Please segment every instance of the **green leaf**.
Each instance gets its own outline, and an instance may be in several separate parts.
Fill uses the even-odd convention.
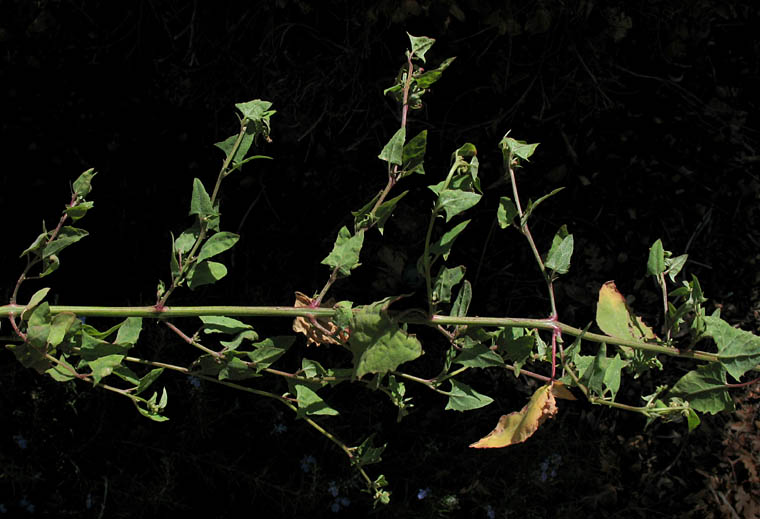
[[[675,278],[677,274],[681,271],[688,257],[687,253],[673,258],[666,258],[665,263],[667,267],[667,273],[672,282],[675,282]]]
[[[75,314],[68,312],[63,312],[54,316],[51,325],[47,341],[50,346],[54,348],[61,344],[72,326],[79,322]]]
[[[534,202],[533,200],[529,200],[521,219],[521,227],[525,225],[535,209],[544,201],[558,193],[564,189],[564,187],[561,187],[554,190],[547,194],[542,196]]]
[[[221,363],[221,368],[218,374],[218,378],[220,381],[228,379],[231,380],[243,380],[256,377],[258,372],[252,369],[247,363],[236,356],[236,352],[230,352],[225,355]]]
[[[405,191],[396,197],[381,204],[376,211],[375,215],[376,227],[382,236],[384,229],[384,225],[389,217],[390,217],[396,205],[409,191]]]
[[[373,433],[358,446],[351,449],[355,452],[353,452],[352,463],[355,466],[362,467],[370,464],[374,464],[383,460],[381,456],[387,445],[386,443],[379,447],[375,447],[371,444],[374,437]],[[384,478],[380,485],[385,486]],[[378,480],[379,480],[383,477],[381,476]]]
[[[258,339],[258,335],[255,331],[251,330],[247,330],[239,333],[234,336],[231,340],[225,341],[220,339],[220,344],[222,344],[227,351],[233,351],[240,347],[244,340],[254,341]]]
[[[239,239],[239,235],[228,232],[218,232],[211,236],[204,244],[201,248],[197,261],[201,262],[225,251],[233,247]]]
[[[440,79],[443,73],[456,58],[454,57],[450,57],[445,60],[435,69],[429,70],[424,72],[415,78],[416,87],[426,90],[427,89]]]
[[[496,339],[496,343],[498,346],[498,350],[504,358],[513,362],[515,369],[515,376],[519,376],[520,369],[529,359],[536,343],[535,337],[530,335],[525,335],[525,330],[522,328],[502,328],[499,333]]]
[[[38,290],[34,293],[29,302],[24,309],[21,314],[21,319],[26,321],[28,313],[30,315],[33,310],[42,302],[47,295],[51,288],[47,287]]]
[[[88,211],[94,207],[94,202],[79,202],[72,206],[67,206],[65,209],[67,215],[74,221],[78,220],[85,216]]]
[[[51,364],[41,351],[29,344],[25,343],[19,344],[9,344],[5,347],[12,352],[16,358],[24,367],[33,369],[39,373],[44,373],[51,368]]]
[[[338,411],[328,405],[318,394],[303,383],[293,383],[296,393],[296,397],[298,401],[298,409],[297,416],[301,417],[305,415],[339,415]]]
[[[647,271],[649,275],[657,277],[665,271],[665,254],[661,240],[658,238],[650,248],[647,264]]]
[[[277,111],[271,110],[272,102],[256,99],[248,102],[239,103],[234,106],[241,112],[245,119],[248,119],[249,128],[253,129],[252,133],[256,136],[262,136],[267,139],[271,130],[271,124],[270,119]]]
[[[191,227],[182,232],[174,242],[174,252],[180,252],[184,255],[190,251],[200,235],[200,225],[196,220]]]
[[[399,128],[383,148],[378,158],[389,163],[401,166],[403,162],[403,151],[405,139],[405,128]]]
[[[188,274],[188,285],[191,290],[193,290],[203,285],[212,284],[226,276],[227,270],[223,264],[211,261],[205,261],[194,266]]]
[[[97,359],[87,362],[88,366],[92,371],[92,376],[94,380],[94,385],[98,385],[102,379],[111,374],[116,366],[120,365],[126,355],[113,354],[99,357]]]
[[[41,302],[32,312],[29,317],[27,329],[27,339],[30,343],[44,353],[47,347],[47,340],[52,320],[52,316],[50,313],[48,302]]]
[[[605,386],[610,392],[611,396],[611,400],[615,400],[617,392],[619,391],[621,379],[621,372],[623,368],[627,366],[629,362],[622,359],[618,352],[614,358],[608,359],[603,381]]]
[[[74,194],[79,198],[84,198],[90,193],[92,188],[91,184],[93,177],[97,174],[92,167],[84,172],[74,181],[73,186]]]
[[[349,341],[349,347],[353,354],[354,375],[357,379],[369,373],[378,373],[382,374],[396,369],[399,365],[417,358],[422,354],[422,346],[415,336],[408,334],[398,326],[396,322],[389,317],[385,311],[392,298],[385,299],[362,307],[352,315],[351,335]]]
[[[453,379],[449,379],[452,387],[448,394],[449,398],[444,410],[466,411],[481,408],[488,405],[493,402],[493,399],[485,395],[479,393],[466,384],[457,381]]]
[[[239,134],[233,135],[222,141],[213,145],[224,152],[226,159],[228,159],[230,168],[241,165],[242,161],[252,145],[254,140],[254,127],[252,125],[240,139],[240,143],[233,157],[231,157],[235,143],[238,141]]]
[[[705,335],[711,337],[716,343],[718,350],[718,358],[720,363],[731,376],[738,381],[740,377],[760,363],[760,338],[749,332],[734,328],[718,316],[705,316],[704,320],[706,327]]]
[[[461,265],[453,268],[442,267],[435,279],[434,282],[432,297],[434,303],[439,303],[450,302],[452,290],[463,278],[465,274],[465,267]]]
[[[45,247],[46,243],[50,236],[49,232],[45,230],[45,226],[43,221],[43,232],[37,236],[37,237],[30,246],[21,253],[20,257],[30,254],[34,254],[40,257],[40,251]]]
[[[360,229],[367,229],[374,225],[377,220],[376,216],[370,217],[370,212],[375,205],[381,193],[378,193],[366,204],[356,211],[352,211],[352,215],[354,216],[354,227],[355,233],[358,233]]]
[[[504,367],[504,360],[499,354],[492,350],[486,345],[476,342],[470,346],[462,349],[460,353],[455,357],[452,363],[472,368]]]
[[[410,35],[412,34],[407,33],[411,43],[411,51],[414,57],[418,58],[423,62],[425,62],[425,55],[428,50],[432,47],[435,42],[435,39],[427,37],[417,37]]]
[[[77,372],[76,371],[73,366],[66,361],[63,355],[58,358],[59,362],[55,364],[47,370],[45,372],[58,382],[67,382],[76,378],[73,373]]]
[[[566,274],[569,270],[572,255],[574,246],[573,235],[571,234],[554,241],[547,257],[545,266],[558,274]]]
[[[444,189],[440,194],[437,201],[435,211],[438,212],[444,210],[446,214],[445,222],[450,221],[452,217],[472,207],[478,203],[482,195],[473,192],[465,191],[458,189]]]
[[[500,197],[499,206],[497,210],[497,219],[499,224],[502,229],[506,228],[514,223],[514,220],[519,214],[515,204],[509,197]]]
[[[140,379],[138,384],[133,394],[138,395],[145,391],[152,383],[156,381],[163,372],[165,368],[157,368],[152,370]]]
[[[441,255],[445,261],[447,260],[456,238],[467,226],[471,220],[465,220],[454,227],[445,233],[435,242],[431,245],[430,250],[431,254],[436,255]]]
[[[89,234],[87,231],[69,226],[64,226],[61,229],[55,239],[44,247],[42,254],[42,258],[46,258],[59,252],[70,245],[80,240]]]
[[[344,276],[350,275],[350,271],[360,265],[359,260],[360,251],[363,243],[364,233],[358,233],[352,236],[349,230],[345,226],[340,229],[332,251],[321,263],[337,269],[340,274]]]
[[[207,217],[216,214],[212,205],[211,200],[202,183],[198,178],[195,178],[193,182],[193,188],[191,200],[191,206],[189,215],[197,215],[201,218]]]
[[[510,156],[514,156],[526,161],[530,158],[535,151],[539,143],[529,144],[524,141],[513,139],[506,134],[499,144],[506,162]]]
[[[39,278],[45,277],[58,269],[60,265],[60,261],[57,255],[51,255],[48,257],[43,259],[43,264],[42,271],[39,275]]]
[[[129,347],[107,342],[101,339],[90,336],[84,329],[80,335],[80,358],[86,363],[97,360],[98,358],[110,355],[120,355],[125,356],[129,349]]]
[[[469,281],[465,280],[464,281],[458,293],[457,297],[451,307],[450,315],[454,317],[466,317],[472,297],[472,287]]]
[[[700,366],[695,370],[689,372],[676,383],[669,392],[668,396],[681,398],[688,401],[691,407],[700,412],[714,414],[725,411],[734,411],[734,405],[726,385],[726,370],[719,364],[714,363]]]
[[[403,173],[400,178],[413,174],[425,174],[423,163],[426,150],[427,136],[427,130],[423,130],[410,140],[403,146],[402,159],[402,167]]]
[[[236,334],[248,330],[253,330],[253,326],[233,318],[224,316],[198,316],[204,325],[204,333],[209,334],[213,333]]]
[[[142,318],[138,317],[128,317],[122,324],[118,331],[117,336],[114,342],[119,345],[126,346],[134,346],[138,339],[142,328]]]
[[[291,336],[275,336],[254,344],[256,350],[246,353],[251,362],[255,363],[255,368],[257,373],[268,367],[279,359],[290,347],[295,342],[295,338]]]
[[[165,388],[163,388],[160,402],[156,404],[157,394],[155,392],[145,404],[146,408],[138,406],[138,411],[144,416],[149,418],[154,421],[161,422],[167,421],[169,419],[161,415],[165,408],[168,402],[168,395]]]

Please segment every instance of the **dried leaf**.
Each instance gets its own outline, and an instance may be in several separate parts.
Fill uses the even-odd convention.
[[[567,387],[565,384],[559,381],[555,381],[552,386],[552,393],[554,396],[556,398],[568,400],[578,400]]]
[[[334,344],[338,345],[342,343],[334,337],[339,337],[339,328],[332,321],[322,318],[315,318],[311,319],[304,317],[298,317],[294,320],[293,329],[295,332],[304,334],[307,339],[307,345],[314,343],[318,345],[327,344]],[[309,307],[314,300],[304,294],[296,291],[296,299],[294,303],[295,308]],[[326,302],[326,306],[331,306],[335,303],[332,299]]]
[[[523,442],[532,435],[545,420],[554,416],[557,411],[551,383],[538,389],[534,394],[531,399],[521,411],[501,416],[495,429],[485,437],[470,445],[471,448],[499,448]]]

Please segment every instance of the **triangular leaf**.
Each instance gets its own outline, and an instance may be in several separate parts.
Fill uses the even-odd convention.
[[[466,384],[450,379],[451,389],[448,394],[449,398],[445,408],[446,410],[465,411],[481,408],[493,402],[493,399],[485,395],[479,393]]]

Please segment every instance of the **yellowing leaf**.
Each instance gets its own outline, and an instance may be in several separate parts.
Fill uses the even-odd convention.
[[[523,442],[532,435],[545,420],[554,416],[557,410],[551,384],[540,387],[521,411],[501,416],[495,429],[485,437],[470,445],[471,448],[499,448]]]
[[[602,285],[599,294],[596,316],[597,325],[605,333],[613,337],[643,341],[657,339],[652,329],[645,324],[640,317],[631,314],[626,304],[625,299],[616,287],[614,281],[608,281]]]
[[[297,317],[294,321],[292,329],[296,332],[304,334],[307,339],[307,345],[314,343],[318,345],[327,344],[342,344],[335,337],[339,336],[339,328],[332,322],[323,318],[315,318],[311,319],[304,317]],[[308,307],[312,304],[313,300],[304,294],[296,291],[296,299],[293,307]],[[333,302],[329,301],[325,304],[332,306]]]

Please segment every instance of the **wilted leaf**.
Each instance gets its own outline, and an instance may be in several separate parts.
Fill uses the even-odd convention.
[[[337,338],[340,330],[334,323],[327,319],[319,318],[310,319],[306,317],[297,317],[294,321],[292,328],[295,332],[304,334],[307,339],[307,345],[313,343],[318,345],[327,344],[342,344]],[[294,303],[294,307],[299,308],[310,307],[314,300],[299,292],[295,292],[296,298]],[[326,306],[331,306],[335,303],[332,300],[325,302]]]
[[[501,417],[495,429],[485,437],[470,445],[471,448],[499,448],[523,442],[532,435],[545,420],[554,416],[557,411],[554,395],[551,389],[551,385],[545,385],[538,389],[523,409]]]

